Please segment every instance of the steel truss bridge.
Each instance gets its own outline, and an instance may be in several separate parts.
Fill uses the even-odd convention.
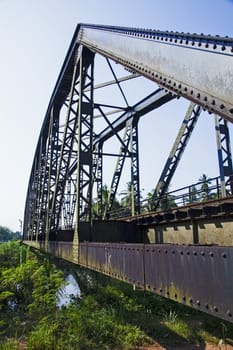
[[[233,122],[233,38],[99,25],[78,24],[49,103],[39,137],[30,177],[25,208],[23,241],[30,246],[124,281],[232,322],[233,318],[233,174],[229,130],[229,123]],[[163,105],[176,104],[183,99],[189,100],[189,105],[154,191],[146,202],[141,203],[140,184],[139,138],[138,124],[142,117],[163,109]],[[169,193],[169,186],[199,117],[203,110],[208,111],[215,122],[219,169],[219,176],[206,188],[204,184],[188,187],[181,194]],[[116,200],[121,182],[125,179],[128,175],[129,195],[128,207],[116,212]],[[105,184],[111,169],[113,169],[107,192]],[[216,195],[209,196],[210,186]]]

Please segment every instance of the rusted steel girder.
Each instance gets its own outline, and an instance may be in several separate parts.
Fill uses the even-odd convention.
[[[79,244],[78,260],[73,255],[72,242],[51,242],[47,245],[43,242],[25,242],[25,243],[59,257],[104,274],[117,279],[124,281],[142,289],[147,290],[223,319],[233,322],[233,276],[232,272],[233,260],[233,247],[188,245],[160,244],[136,244],[114,243],[94,243],[84,242]]]
[[[233,247],[200,246],[157,245],[153,244],[148,245],[138,244],[114,244],[82,243],[80,246],[80,264],[87,267],[142,288],[176,301],[227,320],[233,323],[233,276],[232,272],[233,260]]]

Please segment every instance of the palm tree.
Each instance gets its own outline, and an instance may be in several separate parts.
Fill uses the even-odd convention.
[[[132,184],[131,182],[127,182],[126,187],[126,189],[120,193],[120,196],[124,196],[121,198],[121,202],[120,202],[123,207],[131,207],[132,203]]]
[[[109,193],[110,191],[107,185],[105,183],[102,188],[102,208],[100,208],[100,203],[98,203],[97,197],[94,201],[92,206],[93,210],[93,215],[96,217],[101,217],[108,204],[109,197]],[[112,209],[112,210],[116,210],[120,208],[121,206],[116,197],[113,202]]]
[[[194,186],[196,185],[192,185],[190,188],[189,193],[189,203],[193,203],[198,201],[198,192],[196,187]]]
[[[202,201],[203,201],[207,200],[211,198],[211,193],[210,195],[211,189],[209,187],[210,182],[211,184],[211,180],[206,174],[202,174],[198,181],[201,182],[201,188],[200,186],[201,192],[200,196]]]

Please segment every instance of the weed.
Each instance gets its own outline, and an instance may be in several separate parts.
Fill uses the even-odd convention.
[[[178,318],[178,313],[177,315],[176,311],[170,310],[171,311],[162,313],[162,321],[166,323],[172,324],[176,322]]]
[[[0,345],[0,350],[17,350],[18,348],[18,341],[17,341],[13,339],[7,339],[5,342]]]

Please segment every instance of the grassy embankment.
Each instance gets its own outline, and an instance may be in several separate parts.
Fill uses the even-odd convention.
[[[233,325],[178,304],[168,301],[153,294],[139,290],[135,291],[128,285],[66,263],[60,266],[67,274],[71,272],[77,279],[82,292],[81,298],[74,298],[70,304],[59,309],[56,302],[58,293],[64,285],[65,275],[58,270],[55,264],[42,254],[35,254],[24,247],[20,247],[17,242],[0,245],[0,350],[9,350],[18,349],[20,344],[25,343],[30,350],[82,350],[131,349],[156,343],[164,346],[175,345],[181,347],[186,344],[193,344],[200,345],[199,349],[204,349],[204,343],[218,344],[221,339],[229,343],[233,343]]]

